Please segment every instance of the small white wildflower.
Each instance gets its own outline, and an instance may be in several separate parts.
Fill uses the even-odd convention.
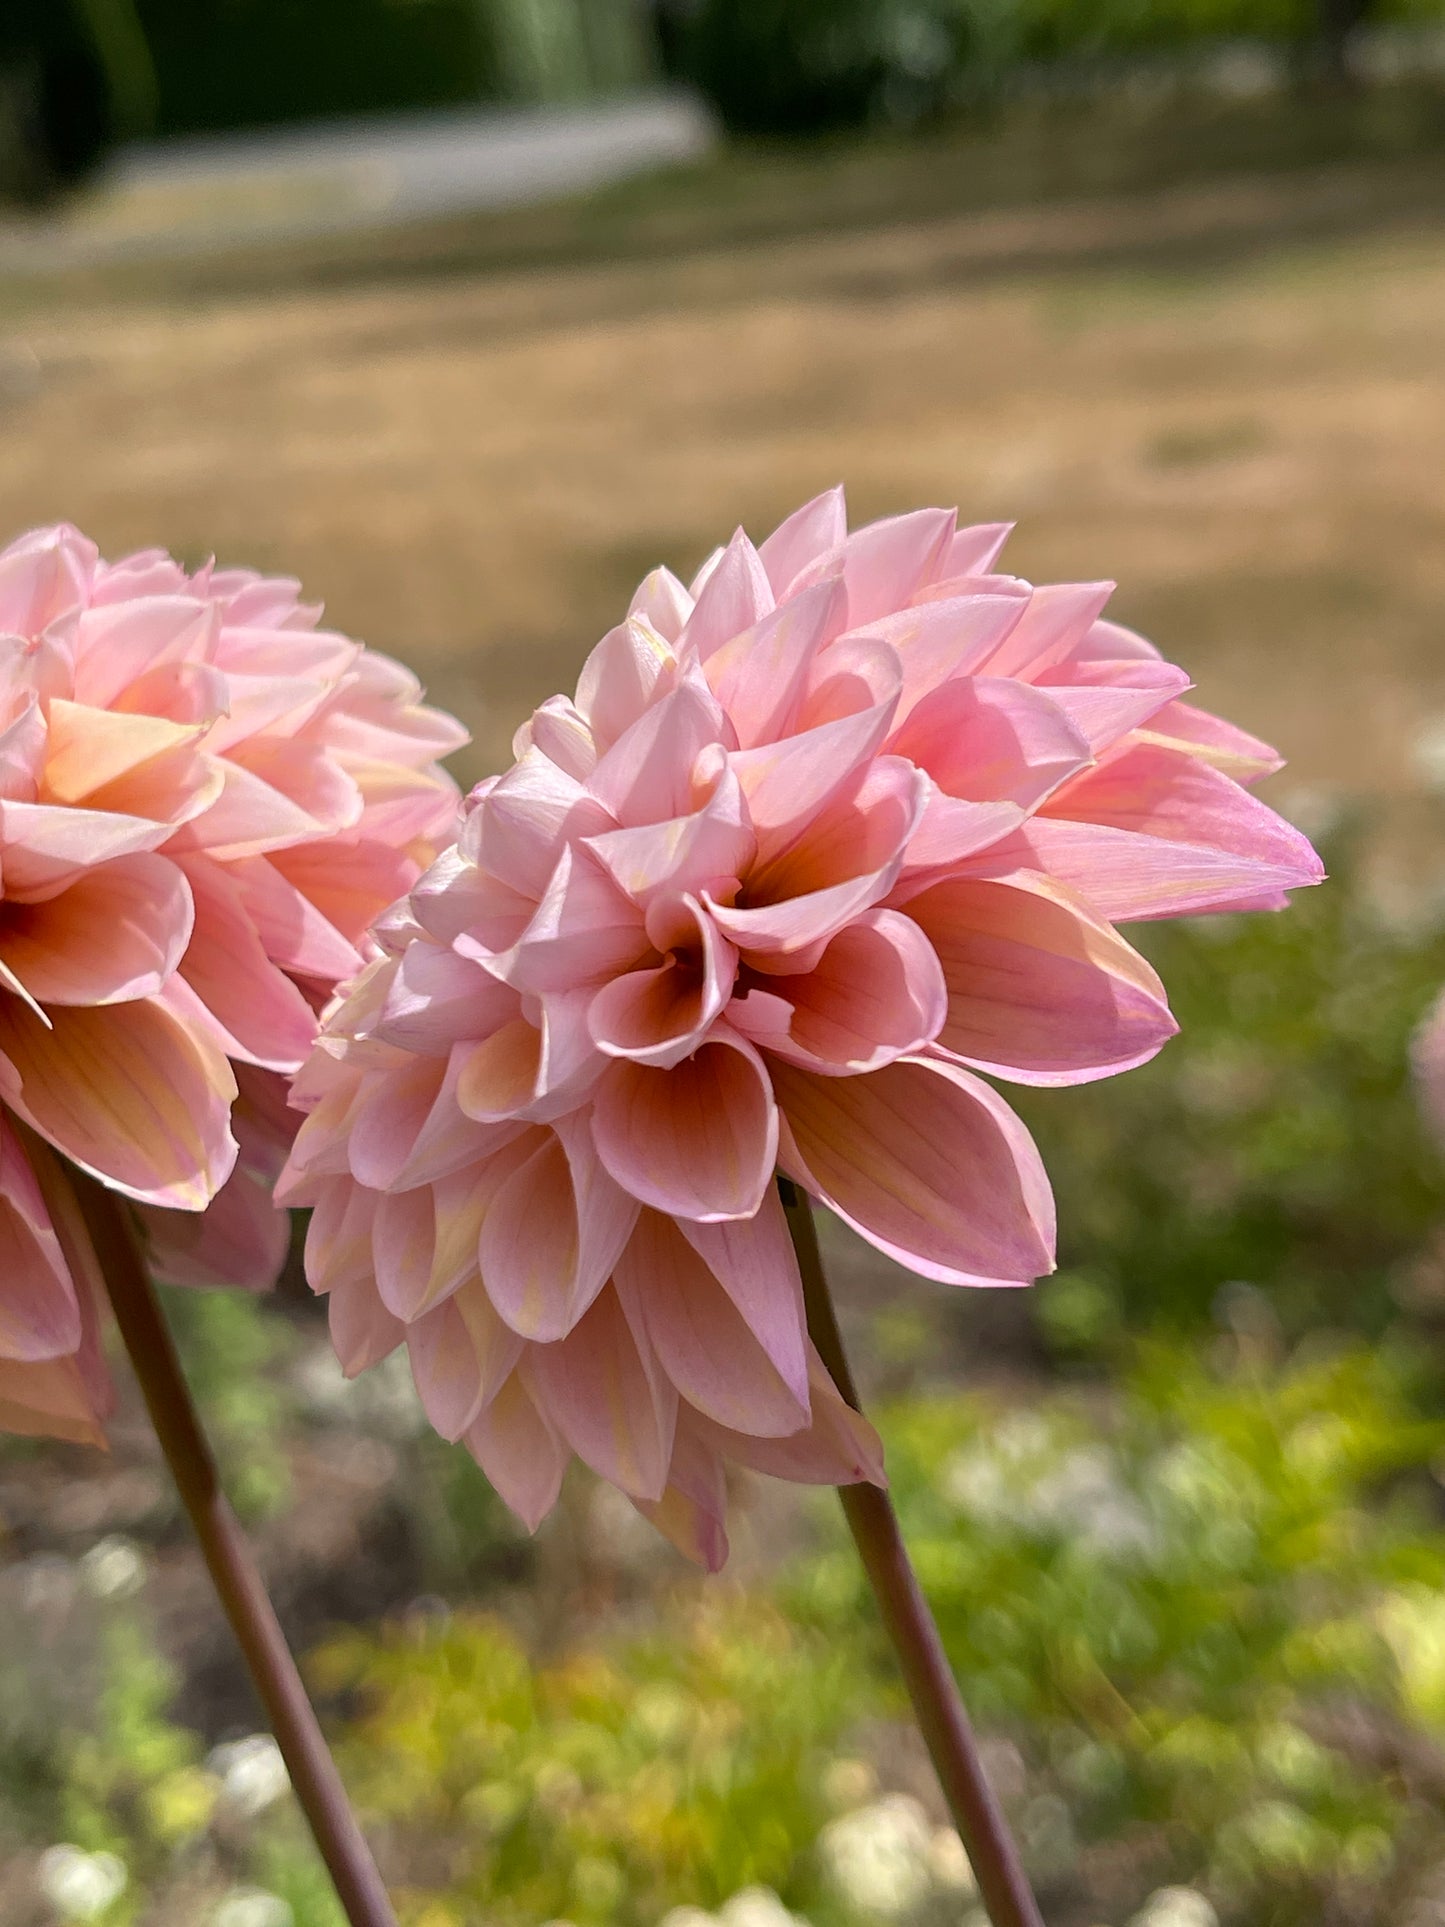
[[[211,1927],[294,1927],[294,1913],[288,1902],[280,1896],[262,1889],[237,1888],[223,1898],[211,1916]]]
[[[79,1562],[81,1578],[87,1590],[96,1598],[102,1600],[124,1600],[132,1597],[143,1588],[146,1577],[146,1564],[140,1549],[131,1541],[116,1534],[104,1538],[83,1555]]]
[[[214,1748],[205,1764],[221,1780],[221,1803],[233,1813],[248,1819],[258,1815],[284,1796],[290,1789],[289,1775],[277,1744],[270,1735],[257,1734]]]
[[[657,1927],[716,1927],[715,1917],[704,1909],[691,1905],[680,1905],[671,1909],[661,1917]]]
[[[1219,1927],[1218,1916],[1208,1899],[1196,1889],[1188,1887],[1169,1887],[1155,1891],[1131,1922],[1129,1927]]]
[[[934,1830],[929,1842],[928,1864],[936,1885],[951,1894],[971,1895],[977,1892],[977,1882],[964,1845],[956,1829],[950,1826],[942,1826]]]
[[[754,1885],[737,1892],[719,1909],[718,1920],[722,1927],[799,1927],[798,1918],[791,1913],[774,1890],[762,1885]]]
[[[930,1863],[931,1830],[922,1804],[909,1796],[894,1794],[839,1818],[824,1828],[819,1844],[824,1866],[841,1899],[861,1913],[883,1920],[900,1920],[926,1900],[934,1884]]]
[[[118,1857],[107,1852],[88,1853],[73,1844],[65,1843],[50,1848],[41,1857],[37,1872],[37,1887],[53,1909],[65,1922],[84,1923],[97,1921],[124,1892],[128,1883],[128,1869]]]

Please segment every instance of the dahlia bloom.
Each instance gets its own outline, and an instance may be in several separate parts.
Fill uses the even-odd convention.
[[[95,1440],[108,1401],[91,1281],[70,1278],[8,1110],[77,1164],[139,1204],[160,1270],[206,1281],[270,1284],[284,1254],[285,1220],[269,1197],[292,1133],[281,1078],[306,1058],[325,997],[362,965],[369,921],[417,878],[455,814],[456,791],[435,760],[464,739],[457,724],[420,704],[418,684],[400,666],[318,626],[319,609],[299,603],[296,583],[207,567],[192,575],[158,551],[107,564],[74,528],[38,529],[0,552],[0,1428]]]
[[[456,841],[375,931],[382,950],[332,1010],[293,1099],[307,1110],[281,1194],[314,1205],[307,1262],[347,1372],[360,1372],[404,1341],[431,1423],[468,1446],[512,1508],[533,1525],[551,1506],[572,1453],[617,1485],[690,1555],[713,1567],[725,1558],[725,1460],[803,1481],[882,1480],[878,1439],[840,1397],[807,1338],[799,1275],[773,1181],[780,1170],[893,1259],[948,1284],[1023,1284],[1052,1269],[1055,1223],[1047,1177],[1025,1128],[983,1075],[1038,1086],[1087,1082],[1145,1062],[1176,1029],[1155,971],[1113,928],[1117,921],[1274,906],[1322,873],[1310,845],[1245,787],[1279,763],[1267,746],[1179,700],[1188,680],[1144,640],[1102,618],[1110,584],[1031,585],[993,572],[1005,528],[956,528],[953,513],[929,509],[848,532],[840,490],[807,504],[757,548],[740,531],[688,587],[660,568],[585,662],[574,698],[552,697],[517,734],[515,765],[466,799]]]

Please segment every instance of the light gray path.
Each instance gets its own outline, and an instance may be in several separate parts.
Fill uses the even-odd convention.
[[[214,252],[259,241],[320,235],[542,201],[705,153],[716,137],[705,107],[685,94],[660,94],[604,104],[531,110],[457,111],[255,132],[123,150],[91,190],[58,213],[0,221],[0,273]]]

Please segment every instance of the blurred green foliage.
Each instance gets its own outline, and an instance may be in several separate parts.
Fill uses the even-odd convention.
[[[991,97],[1017,68],[1040,63],[1079,64],[1182,52],[1228,40],[1286,47],[1300,54],[1331,35],[1331,24],[1357,18],[1385,24],[1437,24],[1443,15],[1438,0],[1375,0],[1353,5],[1320,4],[1320,0],[703,0],[687,45],[686,64],[732,128],[744,132],[795,135],[876,120],[907,123],[961,101]]]
[[[1333,875],[1326,887],[1298,893],[1287,913],[1135,927],[1129,933],[1160,970],[1182,1030],[1155,1061],[1125,1077],[1069,1091],[1010,1093],[1038,1137],[1058,1197],[1061,1275],[1037,1288],[1034,1305],[1049,1335],[1065,1348],[1098,1349],[1128,1330],[1199,1329],[1219,1308],[1220,1293],[1243,1284],[1265,1295],[1255,1308],[1294,1335],[1322,1324],[1378,1334],[1405,1304],[1427,1309],[1432,1287],[1426,1247],[1445,1220],[1445,1162],[1422,1126],[1410,1073],[1409,1040],[1445,978],[1445,930],[1389,925],[1358,878],[1349,839],[1337,838],[1327,853]]]
[[[1065,1392],[1011,1407],[996,1399],[943,1396],[906,1403],[882,1416],[892,1483],[910,1545],[971,1707],[984,1726],[1016,1737],[1029,1763],[1035,1818],[1050,1837],[1035,1854],[1038,1878],[1067,1881],[1081,1844],[1150,1832],[1154,1877],[1202,1883],[1227,1919],[1309,1927],[1351,1893],[1367,1919],[1395,1919],[1383,1910],[1418,1843],[1420,1790],[1402,1763],[1422,1736],[1432,1757],[1445,1728],[1445,1543],[1437,1489],[1423,1471],[1445,1442],[1445,1424],[1420,1420],[1402,1367],[1360,1347],[1263,1370],[1245,1351],[1221,1372],[1178,1346],[1146,1346],[1120,1397],[1105,1404]],[[836,1535],[832,1548],[800,1563],[786,1587],[795,1614],[836,1641],[855,1639],[872,1614],[852,1550]],[[894,1672],[877,1634],[870,1661],[881,1693]]]
[[[812,1911],[822,1902],[809,1851],[829,1812],[821,1790],[829,1748],[860,1709],[857,1673],[848,1649],[792,1626],[771,1607],[716,1589],[690,1611],[674,1610],[646,1637],[537,1664],[500,1620],[472,1616],[341,1635],[314,1658],[312,1677],[321,1690],[358,1697],[366,1709],[344,1734],[342,1764],[363,1808],[381,1816],[417,1862],[447,1865],[446,1883],[404,1895],[432,1927],[456,1927],[481,1917],[522,1926],[562,1915],[584,1927],[616,1922],[648,1927],[675,1903],[715,1906],[742,1888],[762,1883]]]

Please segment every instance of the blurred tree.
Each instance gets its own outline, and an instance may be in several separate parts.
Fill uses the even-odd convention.
[[[154,123],[157,81],[146,37],[132,0],[7,0],[0,12],[0,195],[39,201],[87,176],[116,140],[146,133]]]

